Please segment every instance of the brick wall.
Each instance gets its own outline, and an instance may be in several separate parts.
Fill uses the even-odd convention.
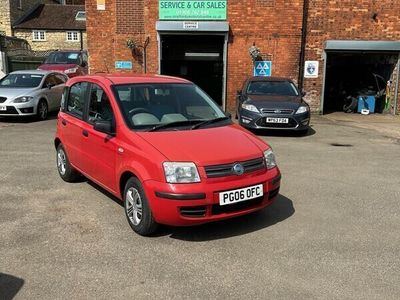
[[[32,41],[32,30],[28,30],[16,29],[14,32],[14,36],[25,39],[28,41],[31,46],[32,50],[42,50],[57,49],[76,50],[74,49],[80,50],[80,41],[76,41],[72,42],[70,41],[66,41],[66,31],[46,31],[46,41]],[[87,47],[87,37],[86,32],[83,32],[83,48],[86,49]]]
[[[316,1],[310,0],[306,49],[306,60],[320,60],[319,78],[315,79],[304,79],[304,87],[308,93],[307,98],[311,105],[314,111],[318,111],[320,107],[320,103],[323,80],[324,76],[323,71],[324,62],[322,56],[324,49],[324,42],[327,40],[400,40],[400,0],[394,0],[367,1],[363,0],[342,0]],[[378,15],[373,19],[374,14]]]
[[[255,43],[263,53],[265,58],[273,60],[272,75],[281,76],[286,76],[296,80],[298,75],[299,53],[301,34],[302,10],[303,0],[294,0],[289,2],[285,0],[244,0],[242,1],[228,1],[228,20],[231,27],[228,49],[227,104],[228,110],[234,111],[236,89],[240,88],[246,77],[252,75],[252,61],[248,53],[249,47]],[[107,64],[109,72],[115,71],[113,65],[115,60],[130,60],[134,62],[133,72],[143,72],[141,55],[134,55],[126,46],[127,39],[133,39],[142,44],[147,36],[150,40],[147,52],[148,56],[147,68],[149,73],[157,73],[159,69],[158,62],[158,45],[155,25],[158,18],[158,0],[106,0],[106,11],[96,10],[96,0],[86,0],[86,6],[87,16],[88,48],[90,55],[90,72],[104,71]]]

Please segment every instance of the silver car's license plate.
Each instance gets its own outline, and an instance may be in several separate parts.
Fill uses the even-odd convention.
[[[6,111],[7,109],[7,107],[5,106],[0,106],[0,111]]]
[[[267,117],[266,119],[266,123],[289,123],[289,119],[287,118],[275,118]]]

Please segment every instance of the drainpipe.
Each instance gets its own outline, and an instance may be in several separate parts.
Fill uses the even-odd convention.
[[[399,53],[397,65],[396,85],[395,89],[394,102],[394,115],[396,115],[397,111],[398,97],[399,87],[400,65],[400,53]]]
[[[83,34],[82,30],[78,31],[80,32],[80,50],[83,50]]]
[[[306,42],[307,34],[308,14],[309,4],[309,0],[304,0],[303,5],[303,15],[302,24],[301,41],[301,45],[299,63],[298,85],[298,86],[301,91],[303,88],[304,74],[305,54]]]

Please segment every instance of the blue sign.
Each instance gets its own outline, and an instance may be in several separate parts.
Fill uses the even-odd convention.
[[[115,61],[115,68],[118,69],[132,69],[133,67],[133,65],[131,61]]]
[[[254,73],[253,71],[254,76],[271,76],[272,72],[271,70],[272,68],[272,61],[256,61],[254,64]]]

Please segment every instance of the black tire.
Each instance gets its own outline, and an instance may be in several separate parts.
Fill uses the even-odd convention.
[[[36,116],[38,120],[42,121],[47,119],[48,113],[48,107],[47,102],[43,99],[42,99],[38,101]]]
[[[56,157],[57,169],[60,176],[64,181],[69,182],[75,182],[80,178],[80,174],[74,169],[71,166],[63,145],[60,143],[57,148],[56,153]]]
[[[123,197],[125,213],[129,224],[134,231],[140,235],[145,236],[149,236],[157,230],[158,225],[154,219],[146,196],[142,186],[139,180],[135,177],[131,177],[127,182],[125,186]],[[139,213],[140,209],[142,211]]]

